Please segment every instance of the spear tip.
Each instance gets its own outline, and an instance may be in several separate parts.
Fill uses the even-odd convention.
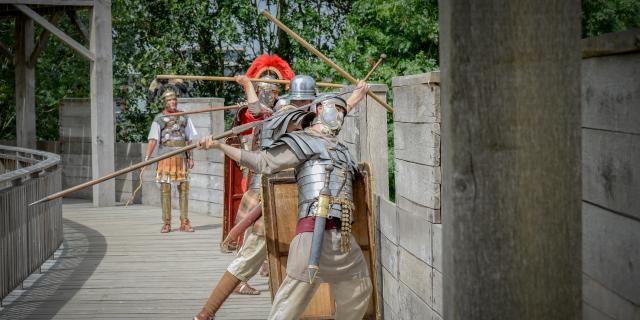
[[[28,206],[32,206],[38,204],[48,201],[48,198],[45,198],[38,200],[28,205]]]

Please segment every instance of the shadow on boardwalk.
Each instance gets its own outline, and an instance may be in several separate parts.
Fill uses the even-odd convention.
[[[190,214],[196,233],[172,232],[168,234],[158,233],[161,226],[159,208],[140,206],[101,208],[93,208],[90,203],[65,202],[63,208],[65,240],[61,249],[56,252],[56,260],[49,260],[43,266],[43,273],[33,275],[26,280],[23,289],[17,289],[3,301],[4,307],[0,312],[1,319],[190,319],[200,308],[215,284],[234,255],[221,253],[218,248],[220,237],[220,219],[200,214]],[[219,312],[217,319],[266,319],[271,303],[266,278],[258,276],[249,283],[263,292],[258,296],[232,296]],[[174,231],[178,225],[178,218],[174,217]]]

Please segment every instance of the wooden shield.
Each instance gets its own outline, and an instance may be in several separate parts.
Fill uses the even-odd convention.
[[[263,214],[265,222],[265,231],[267,243],[269,269],[270,275],[270,289],[273,297],[286,275],[286,266],[290,242],[294,238],[297,219],[297,187],[292,169],[270,176],[263,176],[262,183]],[[372,173],[370,163],[360,163],[358,173],[354,182],[355,221],[352,231],[368,263],[373,289],[369,306],[364,319],[381,319],[380,302],[376,293],[378,289],[377,273],[375,269],[376,258],[375,229],[375,219],[373,207]],[[324,283],[319,288],[303,315],[301,319],[334,319],[335,311],[335,302],[330,292],[328,284]]]
[[[237,162],[226,156],[224,158],[224,204],[222,237],[221,241],[225,239],[229,232],[235,225],[238,208],[243,195],[241,183],[243,176],[243,174]],[[238,148],[240,145],[238,136],[225,139],[225,143]],[[234,250],[237,248],[230,247],[229,250]]]

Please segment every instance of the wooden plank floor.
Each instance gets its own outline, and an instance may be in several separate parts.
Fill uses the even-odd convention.
[[[24,289],[15,289],[3,302],[0,319],[191,319],[200,309],[213,287],[233,258],[233,254],[222,254],[218,247],[221,231],[221,219],[195,213],[189,214],[196,233],[173,232],[160,235],[160,208],[137,205],[127,207],[93,208],[90,203],[65,201],[63,208],[65,240],[62,247],[55,255],[57,259],[47,261],[42,268],[43,273],[30,276],[24,283]],[[261,295],[253,296],[232,295],[219,312],[216,319],[266,319],[271,303],[267,279],[258,275],[249,283],[261,291]],[[174,210],[173,229],[178,229],[177,210]]]

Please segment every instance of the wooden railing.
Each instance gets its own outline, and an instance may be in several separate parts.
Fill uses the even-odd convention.
[[[2,299],[38,268],[50,257],[61,244],[63,240],[63,230],[61,200],[56,200],[29,207],[28,204],[61,189],[61,181],[60,156],[51,153],[35,150],[0,145],[0,299]]]

